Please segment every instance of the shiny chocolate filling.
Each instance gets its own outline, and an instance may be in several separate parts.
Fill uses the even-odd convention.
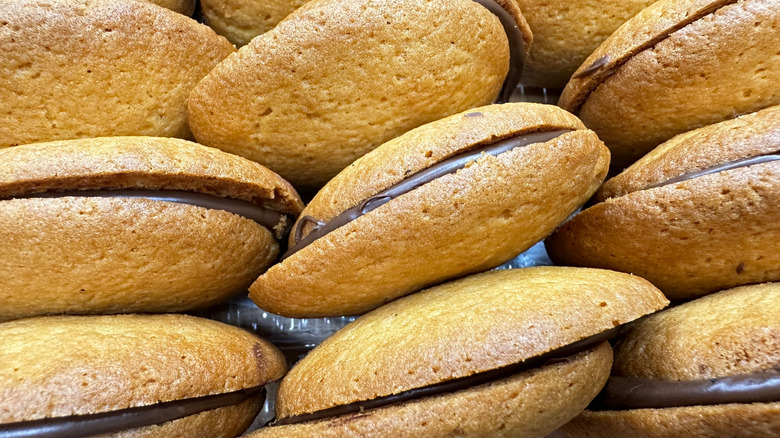
[[[508,102],[512,94],[517,87],[522,73],[525,57],[525,48],[522,34],[517,23],[511,15],[500,5],[494,0],[473,0],[477,3],[481,5],[498,17],[506,33],[508,40],[510,52],[510,61],[509,70],[497,99],[497,103],[504,103]]]
[[[314,412],[289,417],[273,421],[272,426],[293,424],[324,419],[405,402],[422,398],[455,392],[510,377],[516,374],[535,368],[568,360],[569,357],[592,348],[604,342],[617,335],[619,328],[617,327],[604,332],[600,333],[535,357],[514,364],[468,376],[405,391],[400,393],[333,407]]]
[[[538,132],[523,134],[458,154],[412,175],[398,183],[368,198],[339,214],[327,223],[308,216],[301,217],[294,229],[294,244],[282,255],[282,261],[326,234],[370,212],[392,200],[440,177],[454,173],[484,155],[496,156],[516,148],[549,141],[571,131],[572,130],[554,130],[556,131]],[[303,227],[310,222],[315,224],[308,235],[302,237]]]
[[[0,438],[24,438],[28,437],[47,438],[78,438],[111,433],[160,424],[210,410],[236,405],[254,396],[265,398],[265,392],[262,386],[232,392],[174,401],[101,413],[50,418],[12,423],[0,424]]]
[[[697,171],[689,172],[649,186],[645,189],[650,189],[681,182],[703,176],[720,172],[753,165],[780,160],[780,155],[776,154],[767,154],[763,155],[740,159],[717,165]]]
[[[136,198],[186,204],[211,209],[226,211],[249,219],[269,229],[280,239],[286,232],[291,222],[291,217],[278,211],[265,208],[251,202],[199,193],[175,190],[117,190],[105,189],[103,190],[76,190],[36,193],[15,197],[19,199],[36,198],[83,197]]]
[[[675,407],[740,403],[767,403],[780,401],[780,373],[756,373],[747,375],[738,375],[694,381],[668,381],[652,379],[611,376],[605,388],[588,408],[592,410],[621,410],[655,408],[671,408]]]

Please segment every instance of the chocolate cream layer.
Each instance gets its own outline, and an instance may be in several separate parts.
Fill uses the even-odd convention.
[[[127,198],[136,198],[186,204],[205,208],[226,211],[247,218],[267,228],[276,234],[277,238],[281,238],[292,220],[289,216],[278,211],[265,208],[251,202],[199,193],[176,190],[119,190],[103,189],[101,190],[76,190],[36,193],[13,197],[17,199],[39,198],[82,197]]]
[[[480,385],[507,378],[511,376],[531,369],[564,361],[576,354],[593,348],[617,335],[619,328],[614,328],[532,358],[514,364],[468,376],[405,391],[400,393],[333,407],[314,412],[289,417],[277,420],[272,424],[273,426],[286,425],[319,420],[387,406],[427,397],[440,395],[468,389]]]
[[[738,403],[761,403],[780,402],[780,373],[770,372],[745,375],[737,375],[703,380],[685,381],[671,381],[611,376],[605,388],[588,408],[592,410],[621,410],[655,408],[672,408],[676,407]]]
[[[11,423],[0,424],[0,438],[77,438],[117,432],[160,424],[210,410],[236,405],[253,396],[265,398],[265,392],[262,386],[227,393],[173,401],[151,405],[95,414],[77,415]]]
[[[310,216],[302,216],[293,230],[295,243],[283,254],[281,261],[312,243],[317,239],[338,228],[370,212],[392,200],[438,178],[455,172],[464,168],[469,163],[475,161],[484,155],[496,156],[514,149],[552,140],[572,130],[555,130],[554,131],[538,132],[523,134],[458,154],[412,175],[398,183],[364,200],[357,205],[346,210],[327,222],[320,221]],[[307,236],[302,237],[303,227],[310,222],[315,224]],[[464,116],[468,117],[472,114],[481,117],[481,113],[471,113]]]
[[[508,39],[510,54],[510,59],[509,70],[497,99],[497,103],[504,103],[509,102],[510,97],[517,87],[521,77],[525,59],[525,47],[522,34],[517,23],[511,15],[500,5],[494,0],[473,0],[477,3],[481,5],[498,17],[504,29]]]
[[[646,187],[646,189],[650,189],[685,181],[699,177],[729,170],[780,160],[780,155],[775,153],[768,154],[745,158],[724,163],[709,167],[701,170],[684,173],[680,175]]]

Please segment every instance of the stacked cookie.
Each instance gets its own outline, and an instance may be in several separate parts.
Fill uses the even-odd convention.
[[[780,272],[778,224],[780,199],[780,7],[779,0],[537,3],[520,0],[351,0],[275,1],[0,0],[0,294],[0,436],[236,436],[247,429],[265,401],[265,384],[281,379],[288,367],[278,348],[251,333],[209,319],[173,314],[207,308],[244,293],[276,319],[363,315],[311,352],[280,382],[275,421],[254,436],[544,436],[558,429],[571,437],[778,436],[779,291]],[[558,266],[488,272],[548,237],[545,248]],[[537,87],[563,88],[560,106],[508,102],[520,82],[522,101]]]

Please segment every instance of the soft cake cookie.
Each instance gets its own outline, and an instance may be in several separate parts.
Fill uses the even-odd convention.
[[[563,92],[559,104],[578,115],[589,128],[593,129],[612,151],[614,168],[620,170],[661,143],[677,134],[780,103],[780,56],[777,43],[780,39],[780,5],[777,0],[661,0],[642,11],[622,26],[583,63]]]
[[[293,368],[280,384],[276,405],[277,425],[260,430],[254,437],[341,437],[394,436],[417,437],[543,437],[585,408],[605,383],[610,370],[612,352],[607,340],[615,331],[615,327],[665,307],[667,303],[662,294],[644,279],[614,272],[579,268],[546,267],[489,272],[461,279],[398,300],[362,316],[319,345]]]
[[[562,429],[570,438],[668,438],[679,437],[702,438],[728,437],[739,438],[762,438],[780,436],[780,302],[780,284],[772,283],[741,287],[717,293],[653,315],[634,324],[615,349],[615,364],[607,387],[591,408]]]
[[[425,125],[387,143],[353,163],[325,186],[306,208],[291,232],[290,247],[282,261],[264,274],[250,288],[250,297],[264,310],[292,317],[331,316],[362,313],[386,302],[451,278],[492,268],[522,252],[546,236],[594,193],[607,173],[609,157],[606,147],[572,115],[551,105],[517,103],[482,107]]]
[[[492,102],[501,94],[506,101],[519,79],[521,61],[532,37],[514,0],[463,0],[441,1],[407,0],[314,0],[295,11],[271,31],[257,38],[215,68],[192,92],[188,105],[191,127],[198,141],[257,161],[277,172],[303,191],[312,193],[354,160],[383,143],[415,127],[467,109]]]
[[[185,105],[189,92],[216,64],[235,50],[229,42],[206,27],[185,16],[146,2],[114,0],[0,0],[0,92],[0,148],[42,141],[117,135],[140,135],[190,138]]]
[[[688,299],[726,288],[744,284],[780,280],[780,179],[780,107],[775,106],[755,113],[679,135],[660,146],[621,174],[605,183],[596,196],[600,202],[574,217],[545,241],[552,260],[561,264],[607,268],[636,274],[651,281],[674,300]]]
[[[280,239],[303,206],[293,188],[276,174],[253,162],[183,140],[141,137],[115,137],[34,144],[0,150],[0,228],[0,320],[50,313],[107,313],[179,311],[212,305],[244,289],[278,256]]]
[[[200,3],[204,21],[218,33],[226,37],[236,45],[242,46],[248,43],[251,39],[272,29],[285,17],[307,2],[307,0],[201,0]]]
[[[521,81],[525,85],[558,89],[562,89],[577,69],[594,50],[622,24],[644,8],[655,2],[655,0],[626,0],[598,1],[588,0],[584,1],[556,0],[542,2],[531,0],[518,0],[519,5],[533,32],[534,42],[525,64]]]
[[[38,436],[71,438],[91,436],[152,437],[188,436],[235,437],[248,427],[263,405],[265,384],[280,378],[286,370],[285,358],[273,345],[241,329],[210,320],[181,315],[118,315],[114,316],[67,316],[34,318],[0,324],[0,392],[3,402],[0,412],[0,430],[5,437]]]

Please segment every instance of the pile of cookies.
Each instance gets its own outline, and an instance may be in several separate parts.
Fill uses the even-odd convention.
[[[780,0],[549,1],[511,0],[0,0],[0,437],[173,436],[236,437],[247,430],[266,400],[266,385],[278,381],[273,422],[250,433],[257,437],[473,436],[541,437],[780,437],[780,282],[780,222]],[[277,347],[253,333],[210,319],[186,315],[247,293],[260,309],[292,319],[361,315],[291,367]],[[554,266],[493,270],[543,240]],[[561,96],[558,105],[528,103],[538,93]]]

